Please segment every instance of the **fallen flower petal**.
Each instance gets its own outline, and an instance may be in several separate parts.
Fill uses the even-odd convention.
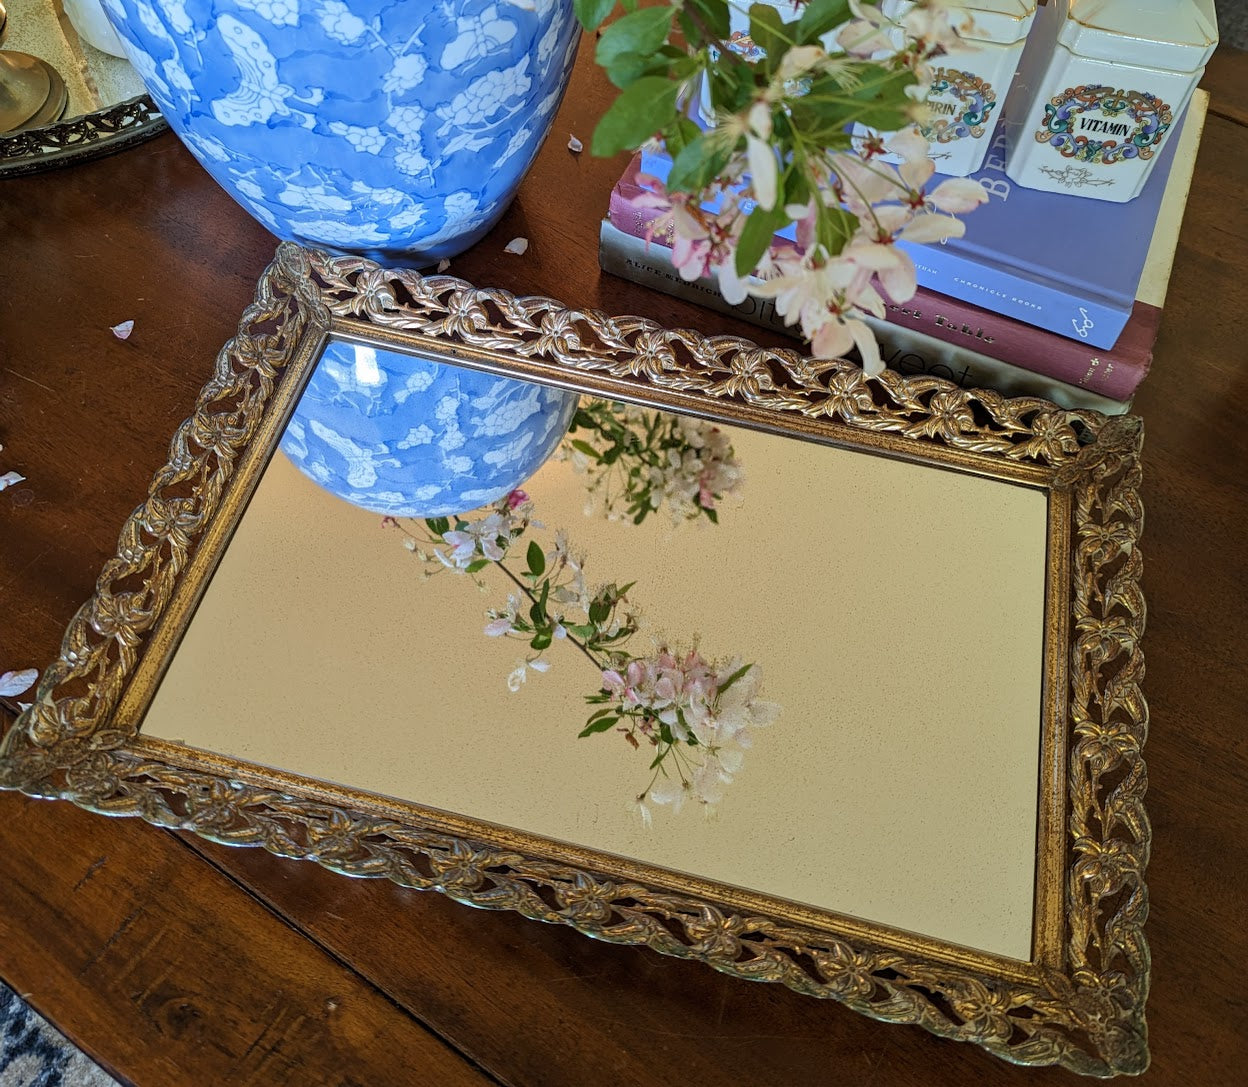
[[[14,471],[10,471],[0,477],[0,491],[24,481],[25,477]]]
[[[111,327],[110,330],[117,338],[123,340],[128,339],[133,330],[135,322],[132,320],[128,320]]]
[[[529,243],[527,238],[517,237],[508,243],[504,248],[504,252],[515,255],[523,255],[528,249]]]
[[[571,134],[567,145],[569,150],[574,153],[578,154],[583,151],[583,142],[575,136]]]
[[[26,669],[19,671],[8,671],[0,675],[0,696],[11,696],[23,693],[35,683],[39,675],[37,669]]]
[[[436,269],[438,273],[445,273],[449,268],[451,263],[449,259],[443,259],[439,261]]]

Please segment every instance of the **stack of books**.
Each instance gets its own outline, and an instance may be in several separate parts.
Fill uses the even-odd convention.
[[[1111,415],[1125,412],[1150,366],[1208,101],[1206,92],[1196,91],[1166,161],[1159,162],[1138,198],[1123,204],[1022,188],[1004,177],[1000,134],[978,177],[990,195],[989,203],[965,216],[966,236],[936,245],[903,244],[914,260],[919,288],[912,300],[889,307],[885,320],[870,319],[887,366],[902,373],[939,375],[963,387],[994,389],[1008,395],[1042,396],[1068,408],[1091,408]],[[634,206],[639,173],[665,179],[671,161],[662,151],[637,152],[614,189],[600,233],[600,262],[604,271],[767,327],[799,334],[776,314],[772,300],[751,297],[737,306],[724,301],[713,278],[687,282],[672,267],[667,240],[654,234],[655,212]],[[1089,179],[1071,175],[1072,188]],[[795,244],[782,234],[776,244]]]

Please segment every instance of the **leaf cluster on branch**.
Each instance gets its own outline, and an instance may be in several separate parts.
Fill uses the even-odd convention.
[[[644,176],[637,206],[657,211],[652,233],[673,228],[673,264],[687,281],[714,275],[725,298],[736,304],[750,294],[775,298],[777,313],[800,329],[819,355],[837,356],[856,346],[868,372],[882,370],[878,348],[863,315],[883,318],[887,304],[906,302],[916,291],[914,264],[896,241],[939,241],[962,234],[961,215],[988,199],[981,185],[968,179],[948,179],[928,190],[934,166],[916,126],[931,79],[927,59],[961,42],[954,24],[970,25],[935,0],[919,0],[892,20],[858,0],[789,0],[789,20],[772,4],[737,5],[726,0],[677,0],[642,8],[633,0],[621,0],[622,14],[602,28],[595,59],[620,92],[602,117],[593,135],[592,152],[609,156],[658,139],[673,160],[666,181]],[[616,0],[574,0],[578,16],[587,29],[595,30],[616,11]],[[732,11],[748,16],[748,42],[730,33]],[[776,232],[794,226],[798,248],[775,246]],[[699,105],[710,126],[695,121]]]

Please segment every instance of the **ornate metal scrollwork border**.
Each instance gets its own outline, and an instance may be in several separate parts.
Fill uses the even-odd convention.
[[[116,105],[68,120],[7,135],[0,135],[0,177],[21,175],[104,156],[152,138],[169,128],[167,122],[148,95],[141,95]]]
[[[1018,1065],[1059,1065],[1093,1077],[1143,1072],[1148,1061],[1145,1019],[1149,958],[1144,935],[1149,826],[1143,807],[1147,710],[1143,698],[1140,465],[1142,427],[1137,419],[1066,410],[1039,399],[1009,399],[935,378],[867,377],[854,365],[663,327],[644,319],[568,309],[551,300],[476,289],[447,275],[427,277],[283,244],[217,365],[142,504],[131,516],[90,600],[71,621],[58,660],[44,672],[35,703],[10,731],[0,752],[0,786],[194,832],[226,844],[262,846],[277,855],[312,860],[350,876],[386,877],[407,887],[437,890],[463,902],[568,925],[597,938],[705,962],[721,971],[834,1000],[875,1019],[920,1025],[941,1036],[972,1042]],[[506,368],[576,387],[740,419],[920,456],[1045,485],[1053,509],[1069,510],[1063,531],[1062,585],[1048,615],[1069,633],[1069,656],[1056,671],[1063,742],[1045,753],[1057,782],[1059,862],[1051,874],[1060,916],[1050,919],[1057,953],[1012,973],[935,955],[868,925],[849,938],[684,891],[661,890],[621,876],[588,850],[553,860],[532,849],[412,815],[412,807],[363,797],[348,806],[287,775],[237,768],[220,757],[170,757],[170,745],[143,739],[119,712],[139,657],[165,636],[175,587],[210,551],[235,483],[272,449],[283,405],[298,395],[292,385],[330,330],[345,336],[435,344],[475,365],[505,360]]]

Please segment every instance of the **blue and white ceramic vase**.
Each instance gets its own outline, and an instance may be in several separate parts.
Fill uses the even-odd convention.
[[[502,215],[547,133],[569,78],[580,34],[571,0],[102,0],[130,58],[172,128],[219,183],[257,219],[283,239],[366,255],[386,263],[413,266],[456,254],[482,237]]]
[[[569,427],[578,397],[563,391],[365,346],[329,341],[284,435],[280,448],[309,477],[340,498],[375,512],[393,516],[431,517],[456,514],[494,502],[522,484],[550,456]]]

